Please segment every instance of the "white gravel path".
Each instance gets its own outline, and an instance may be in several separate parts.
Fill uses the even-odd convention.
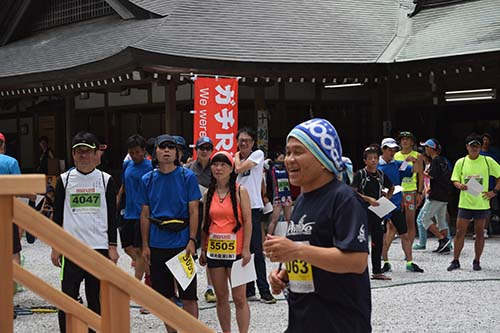
[[[447,272],[446,268],[452,255],[439,255],[431,252],[438,242],[431,238],[428,242],[428,251],[415,251],[413,260],[426,270],[424,274],[406,273],[401,248],[397,239],[390,251],[393,266],[392,281],[372,281],[372,324],[374,332],[498,332],[500,328],[500,316],[498,310],[500,303],[500,238],[491,238],[487,240],[482,259],[483,270],[479,272],[472,271],[473,247],[473,239],[467,239],[462,255],[461,262],[462,267],[459,271]],[[276,305],[268,305],[257,302],[250,302],[251,312],[251,332],[283,332],[287,324],[287,306],[281,294]],[[52,285],[59,288],[59,270],[50,264],[50,248],[38,240],[33,244],[27,244],[23,239],[23,252],[26,258],[25,267]],[[58,332],[57,313],[19,316],[14,322],[16,332]],[[141,315],[137,308],[131,307],[131,332],[164,332],[164,326],[154,315]],[[199,275],[200,320],[204,322],[210,327],[220,330],[214,306],[206,303],[203,298],[205,283],[205,275],[203,269]],[[14,304],[25,307],[49,304],[29,290],[14,295]],[[131,274],[130,258],[121,250],[119,266]],[[233,330],[238,329],[233,318]],[[276,266],[268,262],[268,269]]]

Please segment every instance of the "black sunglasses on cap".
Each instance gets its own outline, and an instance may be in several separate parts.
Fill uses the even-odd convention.
[[[160,144],[157,146],[161,149],[166,149],[166,148],[170,149],[174,149],[176,148],[176,144],[172,142],[164,142]]]

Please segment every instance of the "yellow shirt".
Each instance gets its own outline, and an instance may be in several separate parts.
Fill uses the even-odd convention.
[[[403,192],[406,192],[417,191],[418,187],[417,178],[417,173],[413,173],[411,177],[404,177],[402,180],[401,185],[403,189]],[[417,151],[412,151],[408,154],[404,154],[400,151],[394,155],[395,160],[402,161],[407,160],[405,159],[409,156],[415,157],[413,158],[418,158],[419,154]],[[413,166],[413,162],[408,162],[409,166]]]

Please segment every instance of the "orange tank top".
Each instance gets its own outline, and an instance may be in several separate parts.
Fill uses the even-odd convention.
[[[223,198],[222,202],[217,192],[215,190],[210,207],[209,216],[211,221],[209,229],[209,234],[233,234],[233,229],[236,225],[236,220],[234,214],[230,195],[229,193]],[[242,250],[243,242],[243,222],[240,204],[237,205],[238,214],[238,218],[241,224],[240,228],[236,234],[236,254],[240,255]]]

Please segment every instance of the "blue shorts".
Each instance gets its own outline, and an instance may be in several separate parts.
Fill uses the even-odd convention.
[[[489,218],[491,211],[489,210],[475,210],[459,208],[458,212],[457,217],[458,218],[469,220],[485,220]]]

